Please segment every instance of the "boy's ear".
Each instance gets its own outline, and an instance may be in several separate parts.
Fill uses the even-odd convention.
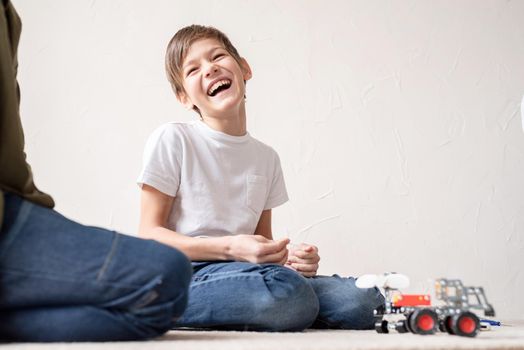
[[[176,96],[177,100],[188,110],[193,109],[194,106],[190,99],[185,93],[186,92],[180,92],[176,94]]]
[[[250,67],[245,58],[242,57],[240,63],[240,64],[243,74],[244,81],[251,79],[252,75],[252,71]]]

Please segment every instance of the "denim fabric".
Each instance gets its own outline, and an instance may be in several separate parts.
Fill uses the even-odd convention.
[[[314,290],[318,298],[320,306],[318,315],[312,328],[347,329],[373,329],[375,321],[373,313],[374,309],[384,304],[385,300],[378,288],[361,289],[355,286],[356,279],[352,277],[343,278],[337,275],[331,276],[316,276],[307,280]]]
[[[176,327],[185,327],[265,331],[298,331],[308,328],[369,329],[373,328],[373,309],[384,303],[383,297],[377,288],[365,290],[356,288],[354,278],[342,278],[338,276],[306,278],[292,270],[278,265],[265,264],[261,265],[243,262],[193,262],[194,270],[190,291],[188,306],[182,318],[176,323]]]
[[[145,339],[157,336],[168,330],[183,312],[187,303],[187,292],[192,272],[190,263],[184,255],[178,251],[154,241],[140,239],[99,228],[84,226],[67,219],[53,210],[39,206],[13,195],[5,194],[5,219],[0,234],[0,339],[4,341],[100,341]]]

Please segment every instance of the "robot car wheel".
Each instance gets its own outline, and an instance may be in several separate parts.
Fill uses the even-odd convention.
[[[416,309],[410,317],[410,322],[409,327],[413,333],[424,335],[433,334],[436,332],[438,325],[438,318],[436,312],[433,310],[425,308],[426,309]]]

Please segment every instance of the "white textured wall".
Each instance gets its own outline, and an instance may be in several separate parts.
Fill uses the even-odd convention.
[[[369,272],[398,271],[408,274],[414,283],[411,291],[428,291],[430,277],[460,277],[468,284],[484,285],[501,318],[522,318],[524,279],[524,141],[519,112],[520,100],[524,92],[524,1],[177,1],[13,0],[25,24],[19,53],[23,119],[26,130],[27,150],[40,187],[54,195],[59,211],[82,222],[134,233],[138,222],[139,192],[134,182],[141,165],[142,148],[148,135],[157,126],[171,120],[190,120],[196,117],[178,106],[163,73],[163,57],[166,43],[178,28],[194,23],[214,25],[226,32],[253,67],[254,77],[248,84],[248,120],[250,133],[273,146],[280,153],[291,201],[275,211],[275,236],[308,241],[320,246],[323,273],[360,274]]]

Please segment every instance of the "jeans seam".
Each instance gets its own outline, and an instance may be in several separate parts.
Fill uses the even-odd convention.
[[[31,211],[32,207],[32,203],[27,201],[23,201],[21,205],[14,223],[12,227],[5,233],[5,241],[1,244],[2,248],[0,251],[0,257],[2,257],[16,238],[21,230],[27,219]]]
[[[243,268],[239,268],[235,270],[212,272],[201,274],[199,275],[198,271],[194,274],[193,275],[192,281],[194,282],[198,282],[202,280],[207,280],[208,278],[212,278],[218,276],[225,276],[233,274],[249,274],[253,272],[250,269],[246,270]],[[278,273],[281,271],[278,269],[270,269],[267,273],[272,275],[273,277],[273,274]],[[273,264],[259,264],[260,266],[265,265],[275,265]],[[260,274],[256,272],[254,272],[255,276]]]
[[[245,271],[241,269],[237,270],[224,272],[210,273],[192,279],[191,285],[200,285],[223,280],[228,279],[241,279],[260,278],[264,280],[273,279],[275,275],[281,272],[277,269],[272,269],[268,271],[264,274],[258,273],[253,273],[249,271]]]
[[[108,268],[109,265],[112,260],[113,257],[116,252],[117,244],[119,240],[119,235],[115,233],[114,232],[114,236],[110,251],[104,262],[103,266],[101,268],[97,276],[97,281],[100,281],[103,277]]]
[[[209,278],[231,275],[235,274],[244,273],[248,274],[249,272],[240,269],[236,270],[234,270],[223,272],[213,272],[204,274],[199,276],[194,276],[193,281],[197,282],[202,280],[206,280]]]
[[[7,269],[0,269],[1,274],[11,274],[24,276],[29,275],[33,275],[37,273],[41,274],[37,278],[46,278],[51,280],[67,282],[78,282],[79,278],[76,276],[71,275],[65,277],[62,275],[51,274],[47,272],[37,271],[38,270],[33,271],[25,270],[18,270],[11,268]],[[119,288],[134,289],[141,287],[143,285],[125,284],[110,282],[106,281],[102,282],[95,280],[93,282],[105,284],[105,285]]]
[[[227,276],[223,276],[220,278],[214,278],[202,280],[194,280],[191,282],[191,286],[204,284],[230,279],[243,279],[258,278],[262,278],[264,277],[260,275],[246,274],[241,274],[243,275]]]

